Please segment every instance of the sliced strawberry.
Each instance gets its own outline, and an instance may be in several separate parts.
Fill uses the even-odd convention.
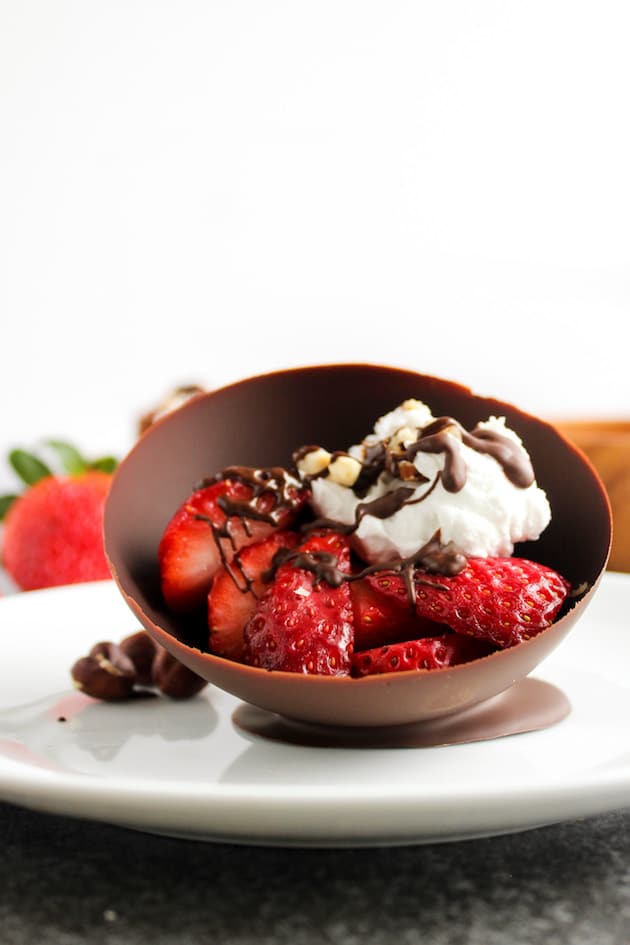
[[[354,648],[355,652],[406,640],[438,635],[443,631],[443,627],[428,619],[420,617],[412,606],[407,592],[400,597],[384,593],[373,583],[363,578],[350,584],[354,616]]]
[[[352,660],[352,675],[359,677],[370,675],[415,670],[432,670],[468,662],[486,655],[494,649],[486,642],[452,633],[447,633],[442,635],[397,643],[356,653]]]
[[[419,615],[450,627],[455,632],[487,640],[499,647],[505,648],[526,640],[552,624],[567,596],[570,586],[564,578],[552,569],[538,563],[518,558],[470,558],[465,569],[455,576],[431,574],[419,570],[415,572],[416,596],[416,610]],[[367,579],[384,593],[398,599],[408,594],[401,575],[388,572],[371,576]]]
[[[209,643],[211,651],[219,655],[236,660],[242,659],[244,647],[243,633],[246,623],[256,607],[258,600],[267,588],[269,581],[269,573],[276,553],[280,548],[293,549],[303,540],[296,532],[276,531],[263,541],[249,545],[241,549],[227,566],[221,567],[214,577],[208,598]]]
[[[177,511],[165,529],[158,551],[162,592],[168,607],[176,612],[190,612],[204,607],[213,577],[220,567],[230,562],[238,549],[263,539],[276,530],[288,527],[305,499],[305,492],[286,488],[280,502],[277,485],[282,470],[243,470],[236,468],[233,474],[195,491]],[[264,476],[269,474],[269,488],[265,487]],[[246,479],[244,472],[250,473],[251,482]]]
[[[245,662],[270,670],[280,670],[305,674],[349,675],[353,642],[353,612],[349,586],[340,575],[350,571],[350,553],[347,539],[334,532],[311,538],[289,555],[277,571],[275,579],[260,600],[245,629]]]

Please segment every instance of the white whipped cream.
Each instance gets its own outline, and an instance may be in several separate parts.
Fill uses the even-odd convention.
[[[356,521],[356,507],[404,486],[415,488],[403,508],[384,519],[365,514],[351,537],[355,550],[367,563],[374,564],[414,555],[439,532],[442,544],[449,544],[466,556],[510,556],[513,552],[515,543],[538,538],[552,517],[545,492],[534,482],[523,489],[512,483],[497,460],[458,441],[457,447],[466,465],[466,482],[459,491],[447,492],[439,475],[444,470],[446,457],[444,453],[417,452],[412,463],[427,481],[408,480],[403,481],[384,472],[364,496],[358,497],[352,489],[323,476],[312,480],[312,505],[317,515],[348,525]],[[365,447],[387,442],[405,428],[422,429],[434,420],[429,407],[417,401],[406,402],[377,420],[373,431],[362,443],[351,447],[347,452],[359,459],[365,458]],[[518,435],[506,426],[503,418],[490,417],[487,421],[478,424],[478,428],[495,432],[514,441],[527,454]]]

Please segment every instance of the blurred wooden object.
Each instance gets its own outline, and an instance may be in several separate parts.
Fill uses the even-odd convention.
[[[630,421],[617,420],[613,421],[552,421],[558,430],[587,456],[601,477],[609,496],[613,514],[613,543],[608,568],[612,570],[630,572]]]

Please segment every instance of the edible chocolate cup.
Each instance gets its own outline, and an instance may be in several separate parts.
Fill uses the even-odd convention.
[[[194,671],[217,686],[254,705],[291,718],[323,724],[349,726],[387,726],[440,718],[467,708],[500,693],[528,674],[560,643],[590,601],[607,563],[611,540],[611,511],[603,485],[587,459],[550,425],[507,404],[474,395],[461,385],[412,372],[377,365],[344,364],[293,369],[252,378],[195,398],[148,429],[116,471],[105,510],[105,542],[112,573],[128,605],[153,638]],[[268,466],[289,464],[293,449],[305,443],[318,443],[332,451],[360,441],[378,417],[410,397],[425,401],[436,416],[451,415],[468,428],[491,415],[503,416],[524,441],[530,453],[540,486],[547,491],[553,514],[552,522],[539,541],[521,545],[514,552],[556,568],[576,587],[586,582],[590,589],[551,627],[524,643],[467,664],[438,670],[402,672],[358,679],[294,674],[249,667],[205,652],[208,631],[168,612],[161,596],[157,558],[159,540],[170,517],[199,481],[230,465]]]

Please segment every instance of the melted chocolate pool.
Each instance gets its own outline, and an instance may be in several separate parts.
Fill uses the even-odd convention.
[[[329,748],[424,748],[468,743],[546,729],[559,722],[569,714],[571,706],[565,694],[549,683],[531,677],[518,682],[506,691],[469,709],[444,718],[403,725],[366,728],[327,726],[301,722],[283,717],[248,704],[239,705],[232,715],[233,724],[250,735],[294,745]]]

